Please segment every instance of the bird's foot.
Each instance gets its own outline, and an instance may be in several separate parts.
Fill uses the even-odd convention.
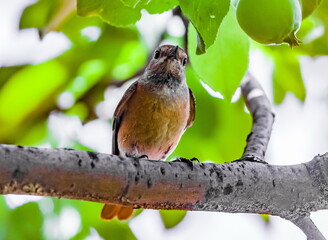
[[[181,162],[186,163],[192,170],[193,168],[193,162],[196,161],[199,163],[199,159],[198,159],[195,157],[194,157],[190,159],[185,158],[181,157],[179,157],[172,161],[173,162]]]
[[[253,156],[248,155],[250,156],[245,156],[239,159],[238,159],[231,162],[244,162],[242,161],[254,162],[266,164],[267,164],[269,163],[257,157]]]

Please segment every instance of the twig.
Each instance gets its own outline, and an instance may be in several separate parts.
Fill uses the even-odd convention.
[[[307,237],[308,240],[326,240],[326,239],[319,230],[310,218],[309,216],[304,216],[291,221],[302,230]]]
[[[184,49],[187,53],[188,51],[188,28],[189,20],[185,17],[184,17],[180,7],[177,7],[173,9],[173,15],[176,16],[180,17],[180,19],[181,19],[183,23],[185,28],[184,41]]]
[[[252,75],[247,74],[241,86],[242,92],[243,95],[248,108],[252,115],[253,119],[253,123],[251,132],[247,138],[247,143],[243,154],[242,159],[254,161],[265,162],[264,159],[266,151],[271,135],[272,127],[274,120],[274,115],[271,109],[271,105],[264,91],[260,85]]]

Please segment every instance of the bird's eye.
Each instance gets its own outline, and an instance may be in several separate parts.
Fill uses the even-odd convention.
[[[158,50],[156,50],[154,55],[154,59],[158,59],[160,56],[160,51]]]
[[[182,62],[183,66],[185,66],[187,62],[187,58],[184,58]]]

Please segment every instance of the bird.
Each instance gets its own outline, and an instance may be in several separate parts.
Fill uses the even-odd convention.
[[[192,125],[195,119],[195,98],[191,89],[187,86],[185,68],[188,61],[188,57],[185,51],[177,46],[169,45],[162,45],[155,50],[143,74],[127,89],[116,108],[113,117],[112,146],[112,153],[116,155],[138,158],[146,157],[151,160],[164,160],[173,152],[186,129]],[[125,220],[131,218],[134,208],[120,205],[105,204],[101,212],[101,218],[105,220],[110,220],[116,217],[120,220]]]

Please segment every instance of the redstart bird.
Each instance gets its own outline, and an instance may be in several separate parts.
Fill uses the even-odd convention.
[[[119,103],[114,113],[112,147],[112,154],[137,158],[146,157],[152,160],[164,160],[176,147],[184,131],[193,124],[195,116],[195,100],[192,92],[187,86],[185,74],[185,66],[188,60],[187,55],[179,46],[164,45],[159,47],[155,50],[152,58],[147,66],[143,75],[127,89]],[[103,208],[101,214],[101,218],[105,220],[109,220],[116,217],[120,220],[126,220],[133,214],[133,208],[119,205],[112,205],[106,204]]]

